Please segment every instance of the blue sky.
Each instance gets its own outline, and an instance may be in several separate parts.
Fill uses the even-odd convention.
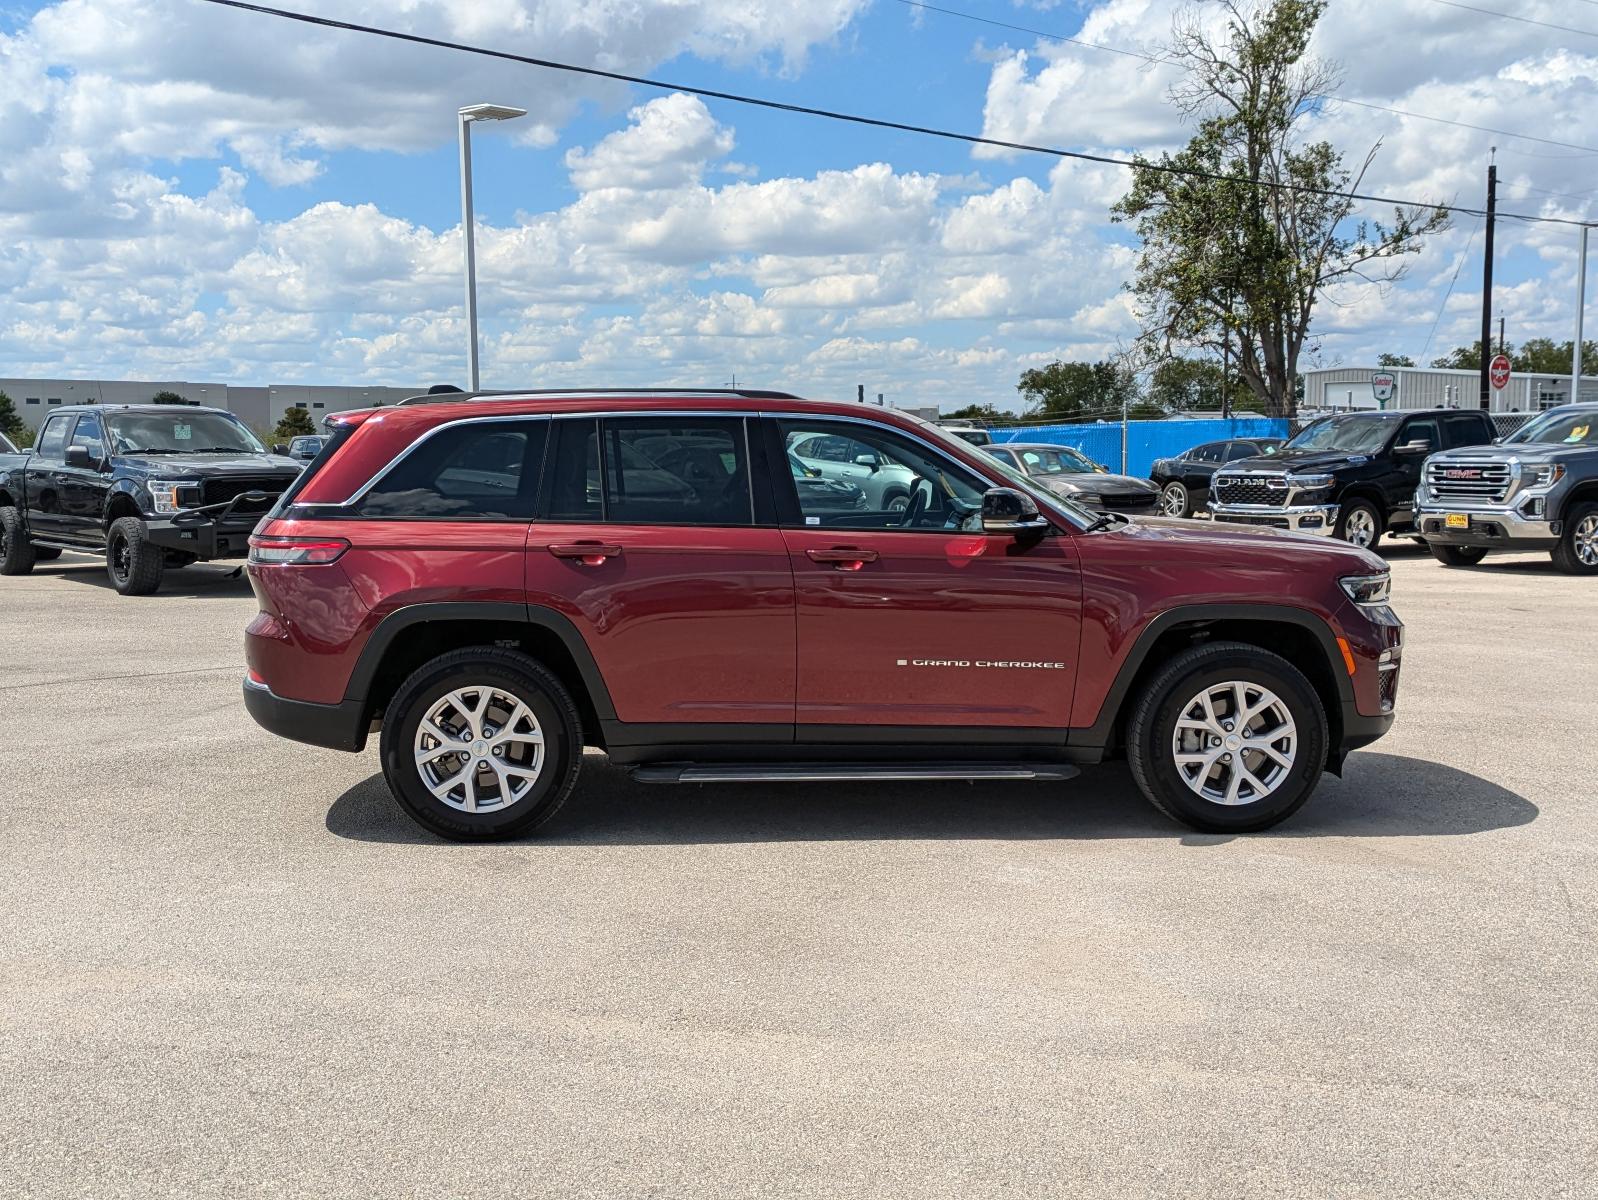
[[[1019,372],[1052,360],[1114,354],[1136,338],[1137,318],[1124,291],[1135,243],[1106,213],[1127,183],[1122,172],[1033,156],[993,156],[956,144],[556,75],[178,0],[69,0],[5,8],[0,27],[0,374],[411,384],[462,376],[455,107],[485,99],[524,106],[529,119],[479,130],[474,141],[486,385],[746,382],[847,395],[857,379],[904,402],[1013,402]],[[409,4],[330,0],[317,12],[789,102],[1093,151],[1157,151],[1186,137],[1166,94],[1172,76],[1118,55],[1043,40],[887,0],[676,0],[417,0]],[[1339,0],[1322,23],[1315,49],[1344,64],[1344,96],[1592,146],[1598,42],[1415,0]],[[1597,155],[1332,104],[1314,129],[1355,155],[1382,140],[1367,186],[1391,194],[1478,203],[1489,144],[1498,143],[1504,207],[1569,215],[1590,212]],[[1464,217],[1416,257],[1403,284],[1330,296],[1317,317],[1318,363],[1363,363],[1383,349],[1433,357],[1474,336],[1481,274],[1477,223]],[[1574,234],[1562,227],[1502,225],[1499,298],[1515,339],[1570,336]],[[969,0],[947,6],[1096,43],[1152,52],[1169,37],[1174,6],[1165,0],[1037,3]],[[1557,0],[1526,0],[1525,15],[1557,19]]]

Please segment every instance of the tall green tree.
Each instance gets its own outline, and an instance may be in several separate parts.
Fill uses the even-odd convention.
[[[1378,356],[1378,366],[1386,368],[1415,367],[1416,363],[1411,357],[1404,355],[1398,355],[1384,352]]]
[[[158,404],[186,405],[190,402],[181,395],[170,390],[163,389],[154,394],[151,399],[151,403]]]
[[[1151,372],[1148,393],[1149,401],[1168,411],[1199,412],[1219,412],[1224,409],[1223,399],[1229,399],[1231,412],[1262,412],[1264,403],[1235,374],[1227,379],[1220,363],[1210,359],[1172,357],[1158,362]]]
[[[1091,363],[1057,361],[1044,367],[1024,370],[1017,385],[1026,405],[1024,417],[1062,421],[1118,419],[1124,405],[1129,407],[1141,400],[1135,375],[1123,364],[1110,359]]]
[[[992,404],[982,403],[974,403],[947,413],[942,413],[939,419],[948,420],[998,421],[1013,418],[1014,414],[1004,412]]]
[[[0,433],[3,433],[14,442],[26,432],[28,427],[16,410],[14,402],[4,391],[0,391]]]
[[[1359,281],[1389,283],[1402,273],[1398,259],[1419,249],[1424,237],[1447,225],[1443,210],[1394,208],[1390,221],[1354,220],[1355,202],[1333,193],[1356,192],[1380,145],[1373,147],[1356,173],[1343,166],[1343,154],[1326,141],[1305,142],[1300,129],[1337,86],[1337,69],[1307,56],[1307,46],[1327,0],[1269,0],[1256,10],[1248,0],[1211,0],[1226,13],[1225,32],[1217,39],[1201,11],[1179,19],[1167,57],[1185,70],[1170,99],[1198,128],[1186,148],[1153,161],[1139,157],[1132,188],[1113,209],[1115,218],[1131,223],[1143,241],[1132,289],[1140,304],[1144,350],[1163,358],[1179,348],[1197,348],[1218,357],[1229,347],[1241,377],[1271,415],[1291,415],[1300,355],[1305,349],[1316,303],[1330,288]]]
[[[293,437],[311,435],[315,434],[316,428],[307,409],[296,407],[290,407],[285,412],[275,429],[274,436],[275,441],[285,442]]]

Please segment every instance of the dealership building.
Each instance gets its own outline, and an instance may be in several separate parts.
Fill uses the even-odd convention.
[[[1437,368],[1388,368],[1369,366],[1305,371],[1303,400],[1299,408],[1302,414],[1388,409],[1479,408],[1480,378],[1478,371]],[[1491,389],[1490,411],[1508,413],[1536,412],[1571,401],[1571,376],[1565,375],[1512,373],[1504,389]],[[1580,399],[1598,403],[1598,377],[1583,375]],[[1377,398],[1386,391],[1391,396],[1384,400]]]
[[[0,390],[9,396],[22,419],[36,431],[53,407],[75,404],[148,404],[158,392],[173,392],[191,403],[228,410],[257,430],[271,432],[290,408],[306,409],[315,424],[332,412],[390,404],[427,390],[423,387],[279,385],[235,386],[217,382],[96,380],[0,378]]]

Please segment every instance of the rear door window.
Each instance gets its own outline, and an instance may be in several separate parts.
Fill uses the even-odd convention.
[[[1212,443],[1199,446],[1191,452],[1190,457],[1194,461],[1219,464],[1222,460],[1226,443]]]
[[[751,525],[753,521],[748,448],[744,420],[735,417],[617,418],[603,420],[604,519],[611,523],[704,526]]]
[[[1486,444],[1493,440],[1489,425],[1476,415],[1466,414],[1459,414],[1444,418],[1443,429],[1445,439],[1444,448],[1467,447]]]
[[[410,452],[374,484],[355,506],[358,513],[368,517],[468,520],[530,520],[535,508],[549,423],[545,420],[478,420],[444,426],[415,444]]]

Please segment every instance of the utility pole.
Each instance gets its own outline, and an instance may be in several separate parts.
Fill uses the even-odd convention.
[[[1581,230],[1580,249],[1577,278],[1578,285],[1571,389],[1570,402],[1579,402],[1581,398],[1581,379],[1583,367],[1583,339],[1585,294],[1590,226],[1584,224]]]
[[[1488,171],[1484,257],[1479,395],[1479,407],[1484,410],[1490,409],[1491,389],[1489,377],[1489,364],[1493,356],[1491,348],[1491,327],[1496,197],[1496,165],[1491,160]],[[1495,157],[1496,146],[1492,148]]]
[[[859,383],[857,386],[857,401],[863,405],[865,402],[865,393],[863,383]]]
[[[1507,347],[1505,331],[1505,317],[1500,314],[1499,321],[1499,330],[1498,349],[1499,353],[1507,354]]]

